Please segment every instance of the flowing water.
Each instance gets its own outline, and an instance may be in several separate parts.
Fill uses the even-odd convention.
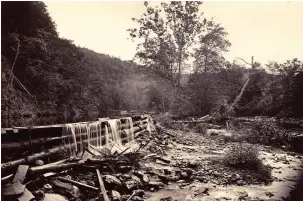
[[[91,150],[91,146],[98,149],[106,148],[111,150],[111,152],[120,152],[124,150],[129,147],[129,151],[133,151],[135,147],[134,136],[133,122],[131,117],[125,118],[125,121],[129,124],[129,128],[122,129],[122,124],[120,119],[112,119],[104,121],[98,121],[87,123],[78,123],[66,124],[63,129],[63,136],[68,136],[63,140],[63,144],[67,147],[66,151],[69,156],[81,156],[86,149]],[[122,132],[126,132],[126,138],[122,139],[121,136]],[[125,139],[127,139],[125,144]]]

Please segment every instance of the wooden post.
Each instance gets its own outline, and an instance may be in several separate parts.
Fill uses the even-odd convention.
[[[101,192],[100,195],[101,200],[103,199],[105,201],[110,201],[110,200],[106,192],[106,191],[101,175],[98,169],[96,169],[97,174],[99,183],[100,185]]]

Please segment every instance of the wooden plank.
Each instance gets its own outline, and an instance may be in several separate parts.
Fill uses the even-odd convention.
[[[77,186],[82,187],[96,191],[100,190],[99,189],[99,188],[92,186],[79,182],[75,181],[62,177],[58,177],[59,180],[70,183]]]
[[[24,192],[21,196],[17,198],[19,201],[29,201],[35,198],[31,192],[26,188],[25,188]]]
[[[100,186],[101,192],[100,196],[102,201],[102,199],[105,201],[110,201],[110,200],[106,192],[106,191],[101,175],[99,170],[97,168],[96,170]]]
[[[16,183],[8,184],[2,187],[2,195],[7,196],[12,196],[21,195],[23,194],[25,189],[25,185],[22,185],[18,180]]]
[[[12,183],[14,183],[18,181],[22,184],[24,182],[27,172],[29,168],[29,166],[27,165],[19,165],[16,173],[12,181]]]
[[[31,142],[29,141],[14,142],[4,143],[2,140],[1,149],[5,149],[22,148],[28,148],[30,146],[42,144],[45,144],[43,143],[59,140],[61,140],[68,137],[69,136],[63,136],[59,137],[49,137],[45,138],[33,139]]]

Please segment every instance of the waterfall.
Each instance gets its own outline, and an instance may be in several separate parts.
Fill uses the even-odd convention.
[[[109,138],[112,141],[109,143],[115,143],[119,146],[122,146],[122,142],[120,133],[119,132],[120,129],[118,129],[118,123],[119,125],[118,121],[120,120],[115,119],[111,119],[106,122],[110,125],[109,126],[111,131],[111,134]]]
[[[129,128],[124,130],[123,132],[126,132],[126,138],[122,139],[121,136],[122,131],[121,128],[121,119],[111,119],[104,121],[98,121],[87,123],[80,123],[66,124],[63,129],[63,136],[66,136],[63,141],[64,145],[68,145],[67,152],[68,156],[81,156],[86,149],[90,149],[92,147],[99,149],[104,148],[112,149],[112,151],[120,152],[124,150],[129,146],[131,146],[130,150],[133,150],[134,140],[134,135],[133,122],[131,117],[125,119],[129,124]],[[122,143],[122,141],[129,143]]]
[[[149,115],[147,118],[147,130],[149,133],[154,130],[155,130],[155,126],[151,117]]]
[[[127,132],[127,136],[131,137],[130,138],[129,144],[131,147],[131,149],[133,149],[134,141],[134,135],[133,122],[131,117],[127,117],[126,120],[128,121],[129,125],[129,130],[127,130],[128,134]]]
[[[64,145],[68,145],[67,148],[67,155],[71,156],[76,155],[77,151],[77,146],[75,132],[74,126],[71,124],[66,124],[63,128],[63,136],[65,136],[67,137],[63,139],[63,143]]]
[[[101,122],[97,121],[99,122],[93,122],[89,124],[89,141],[90,145],[94,146],[95,147],[100,148],[102,145],[102,131]]]

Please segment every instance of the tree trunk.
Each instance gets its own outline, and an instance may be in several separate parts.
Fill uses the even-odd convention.
[[[183,47],[180,47],[179,50],[178,66],[178,78],[177,83],[178,81],[177,85],[179,89],[180,86],[181,78],[181,69],[182,59]]]
[[[239,94],[231,105],[227,111],[227,115],[230,115],[233,110],[235,106],[241,98],[244,92],[244,91],[246,88],[251,78],[251,76],[250,76],[245,83],[242,88]]]

